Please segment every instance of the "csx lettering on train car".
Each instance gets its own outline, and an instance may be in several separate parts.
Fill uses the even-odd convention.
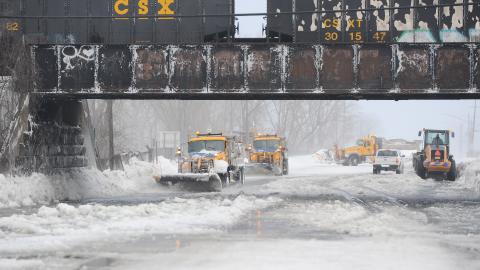
[[[234,13],[234,0],[0,0],[0,15],[16,16],[16,15],[25,17],[14,24],[16,20],[6,21],[0,20],[0,30],[8,30],[24,36],[27,43],[32,44],[76,44],[80,45],[89,44],[175,44],[200,43],[233,39],[235,30],[234,16],[228,16]],[[226,14],[226,17],[201,17],[202,14]],[[176,18],[175,16],[192,16],[190,17]],[[154,15],[157,19],[148,19]],[[129,19],[134,16],[139,19]]]
[[[134,1],[124,0],[116,0],[114,4],[114,10],[117,15],[125,15],[129,13],[132,3],[130,2],[135,2],[137,13],[139,15],[146,15],[150,14],[149,0],[139,0]],[[155,14],[162,15],[174,15],[175,13],[172,6],[175,0],[150,0],[152,2],[156,1],[159,6]],[[170,17],[169,19],[174,19]]]

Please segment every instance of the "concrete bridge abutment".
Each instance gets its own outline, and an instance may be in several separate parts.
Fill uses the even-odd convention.
[[[9,138],[4,144],[1,165],[1,169],[12,174],[28,175],[35,172],[47,174],[61,173],[72,169],[85,168],[90,166],[96,167],[94,146],[91,135],[91,129],[87,103],[81,100],[60,98],[48,98],[39,96],[25,95],[18,110],[16,120],[12,124]]]

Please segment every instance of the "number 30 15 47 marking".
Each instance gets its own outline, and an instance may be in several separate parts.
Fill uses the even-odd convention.
[[[10,22],[12,23],[7,23],[6,26],[7,31],[19,31],[19,23],[15,22]]]

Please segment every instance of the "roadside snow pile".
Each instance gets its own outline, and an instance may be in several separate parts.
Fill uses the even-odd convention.
[[[471,161],[467,163],[460,165],[459,166],[459,179],[456,181],[462,183],[467,187],[474,189],[479,193],[480,193],[480,160],[475,160],[477,161]]]
[[[335,164],[334,155],[334,153],[330,150],[326,149],[322,149],[313,154],[313,157],[320,163],[331,164]]]
[[[175,198],[156,204],[145,204],[130,206],[82,205],[78,207],[62,203],[54,207],[42,207],[33,215],[16,215],[0,218],[0,231],[3,235],[0,239],[0,254],[13,254],[21,252],[46,252],[54,250],[66,250],[85,243],[103,241],[122,241],[148,234],[197,234],[221,231],[234,224],[247,213],[274,205],[282,200],[272,197],[261,199],[251,196],[240,195],[232,199],[219,197],[187,199]]]
[[[30,206],[40,204],[47,204],[64,200],[76,200],[93,197],[116,196],[145,191],[146,190],[151,191],[159,188],[152,179],[153,175],[164,171],[168,172],[176,168],[168,159],[160,159],[160,165],[154,165],[149,163],[136,160],[131,160],[130,165],[125,165],[125,171],[108,171],[102,172],[92,169],[85,169],[72,171],[61,175],[48,176],[40,174],[36,174],[26,177],[7,177],[0,174],[0,208],[11,207]]]

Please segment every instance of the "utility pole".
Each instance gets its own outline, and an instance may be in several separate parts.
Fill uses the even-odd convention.
[[[245,100],[244,103],[244,142],[248,143],[249,133],[249,107],[248,100]]]
[[[189,101],[181,100],[183,101],[177,101],[180,106],[179,109],[181,113],[180,117],[181,117],[180,121],[180,125],[181,131],[180,129],[181,136],[180,134],[181,138],[180,143],[188,141],[189,137],[192,134],[189,134],[190,121],[191,117],[190,116],[187,120],[187,108],[189,108],[189,106],[193,106],[193,104],[189,104]],[[193,130],[196,131],[198,130]]]
[[[107,103],[107,113],[108,129],[109,142],[108,140],[109,146],[109,166],[110,170],[114,170],[114,137],[113,139],[114,134],[113,129],[113,100],[108,100]]]
[[[471,135],[471,142],[472,156],[474,156],[476,151],[475,148],[475,141],[476,123],[476,114],[477,104],[477,100],[475,100],[474,103],[474,108],[473,119]]]
[[[345,133],[346,135],[346,109],[347,105],[346,102],[348,102],[344,100],[343,103],[343,110],[341,120],[342,118],[342,124],[341,135],[340,142],[341,140],[341,145],[344,145],[346,140]]]

